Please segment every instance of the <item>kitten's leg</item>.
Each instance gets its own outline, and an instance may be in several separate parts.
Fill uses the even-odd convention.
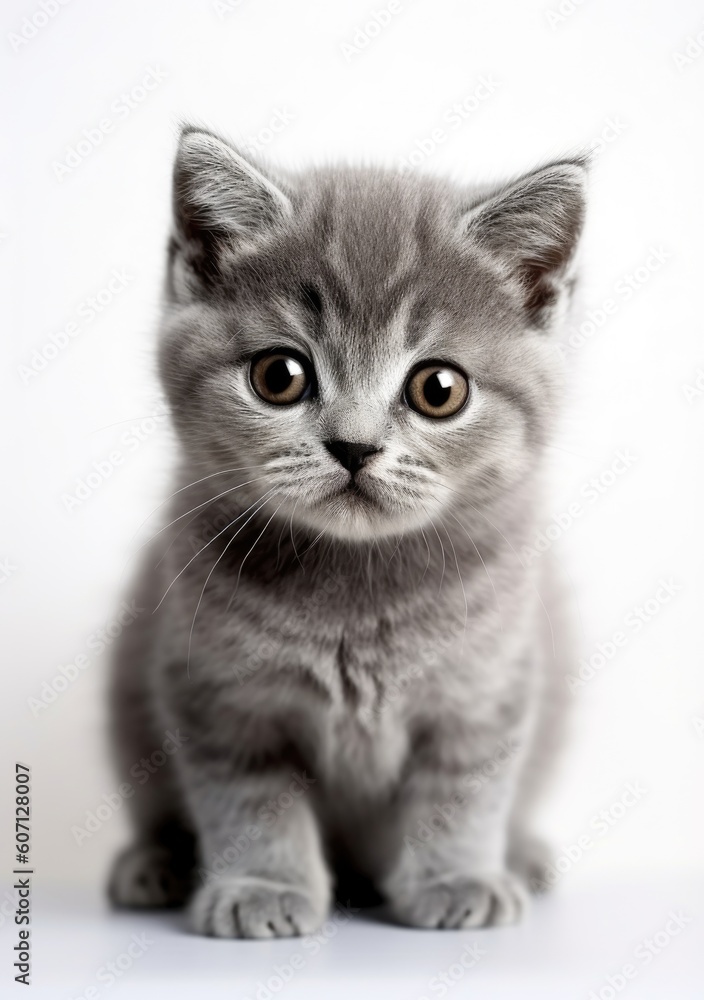
[[[125,806],[130,816],[134,840],[115,860],[109,880],[108,893],[114,905],[132,907],[160,907],[182,905],[190,893],[195,856],[195,844],[177,779],[174,759],[181,751],[182,736],[158,721],[150,682],[158,645],[158,619],[151,613],[160,584],[149,569],[139,580],[134,606],[136,617],[124,630],[113,649],[110,712],[112,745],[121,787],[129,785],[130,793],[125,795]],[[157,556],[152,556],[147,565],[154,565]]]
[[[457,760],[458,747],[442,747],[443,735],[436,730],[420,758],[409,763],[409,775],[396,808],[395,831],[396,856],[381,885],[399,921],[417,927],[459,928],[509,924],[519,920],[527,897],[519,879],[505,867],[508,827],[520,753],[510,739],[498,740],[495,751]]]
[[[121,784],[129,785],[131,793],[125,800],[133,831],[133,843],[117,856],[113,866],[108,885],[108,894],[114,905],[129,907],[166,907],[182,905],[190,894],[195,860],[195,842],[187,817],[175,770],[175,757],[183,752],[181,744],[185,735],[173,730],[170,737],[154,722],[145,696],[134,698],[124,687],[113,700],[113,741],[117,756]]]
[[[517,875],[530,892],[538,894],[546,891],[550,886],[546,879],[546,871],[554,856],[551,847],[541,838],[522,828],[512,826],[509,835],[507,858],[508,869]]]
[[[178,839],[170,837],[164,830],[155,836],[139,839],[120,853],[113,864],[108,885],[108,895],[114,906],[134,908],[158,908],[182,906],[191,893],[193,877],[194,851],[194,839],[180,825],[173,830]]]
[[[510,822],[508,865],[533,892],[543,892],[551,887],[545,874],[553,859],[553,851],[536,833],[536,815],[563,755],[572,705],[566,682],[566,672],[572,665],[575,645],[573,622],[554,564],[545,556],[541,591],[548,615],[540,617],[542,662],[541,680],[534,731],[520,776]]]
[[[261,756],[248,767],[241,760],[235,767],[222,747],[195,741],[181,761],[183,779],[199,835],[201,885],[191,903],[192,924],[198,933],[220,937],[266,938],[312,933],[324,920],[330,904],[331,880],[324,860],[316,817],[312,807],[309,777],[280,758],[263,763]]]
[[[165,743],[169,752],[179,753],[180,734],[174,732],[172,740],[159,733],[146,717],[141,727],[139,705],[121,715],[120,708],[113,705],[115,716],[113,730],[116,737],[123,736],[125,744],[117,743],[122,784],[130,785],[132,794],[125,799],[133,830],[133,842],[115,858],[108,884],[108,895],[115,906],[146,908],[179,906],[183,904],[191,892],[195,859],[195,840],[186,816],[174,769],[174,760],[161,748]]]

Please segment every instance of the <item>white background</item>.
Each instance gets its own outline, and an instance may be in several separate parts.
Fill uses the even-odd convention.
[[[613,300],[612,314],[572,342],[567,410],[553,449],[552,515],[579,503],[582,514],[554,541],[579,611],[581,652],[588,659],[619,629],[627,642],[574,696],[576,715],[572,748],[544,820],[560,852],[588,833],[593,845],[561,880],[565,897],[597,879],[675,880],[702,872],[704,748],[701,618],[704,389],[688,391],[704,368],[700,289],[704,270],[702,190],[704,46],[686,40],[704,31],[701,5],[691,0],[587,0],[561,3],[404,0],[364,48],[358,31],[385,2],[242,0],[225,13],[206,1],[71,0],[26,42],[15,38],[40,6],[31,2],[4,3],[0,30],[5,102],[0,257],[5,317],[1,390],[5,447],[0,555],[11,567],[0,585],[3,647],[0,790],[7,803],[15,758],[31,763],[34,789],[33,859],[42,882],[97,890],[113,852],[126,836],[121,812],[79,847],[72,832],[117,786],[105,753],[103,693],[108,656],[90,651],[91,636],[114,616],[137,547],[160,522],[142,523],[167,492],[172,443],[166,420],[149,421],[160,405],[152,361],[169,212],[170,169],[179,120],[196,120],[244,142],[255,139],[273,162],[293,167],[342,159],[400,164],[439,127],[446,136],[418,167],[470,182],[503,178],[575,149],[596,146],[575,328]],[[116,450],[123,459],[87,499],[67,510],[66,495]],[[663,578],[680,588],[638,631],[623,623],[630,612],[654,596]],[[89,664],[47,707],[29,707],[81,652]],[[81,304],[107,287],[114,269],[127,275],[126,284],[91,321]],[[106,117],[113,125],[71,171],[56,167]],[[78,332],[38,373],[27,374],[31,361],[72,321]],[[151,68],[165,78],[125,115],[121,95],[134,90]],[[629,782],[645,790],[624,816],[618,804]],[[469,99],[467,118],[457,127],[446,116],[454,104]],[[622,475],[608,474],[619,450],[636,457]],[[0,824],[0,857],[11,858],[11,825]],[[615,822],[598,836],[591,819],[604,808]],[[607,488],[594,503],[583,492],[594,476]],[[622,288],[634,272],[644,281],[627,298]],[[267,130],[273,117],[290,119],[278,135]],[[135,449],[133,427],[146,439]]]

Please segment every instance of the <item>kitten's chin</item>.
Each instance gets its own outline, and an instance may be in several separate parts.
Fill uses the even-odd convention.
[[[345,541],[368,541],[402,534],[416,530],[426,522],[427,518],[410,510],[404,511],[392,510],[369,494],[360,491],[346,490],[321,501],[310,508],[297,508],[295,517],[317,532]]]

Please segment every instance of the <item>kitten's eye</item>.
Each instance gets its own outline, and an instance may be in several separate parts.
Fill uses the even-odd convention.
[[[425,365],[414,373],[409,380],[406,387],[406,398],[410,406],[422,415],[433,418],[442,418],[454,415],[465,405],[469,396],[469,385],[467,377],[457,369],[441,363]]]
[[[309,365],[302,359],[282,351],[266,353],[254,359],[251,366],[251,382],[254,389],[261,398],[270,403],[277,405],[289,405],[300,401],[311,393],[313,381]]]

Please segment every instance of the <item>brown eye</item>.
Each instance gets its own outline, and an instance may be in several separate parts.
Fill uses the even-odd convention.
[[[311,393],[312,381],[309,367],[303,360],[283,352],[272,352],[254,359],[251,368],[251,382],[258,395],[267,402],[277,405],[288,405],[298,402]]]
[[[454,415],[464,406],[469,396],[469,384],[466,376],[456,369],[439,363],[426,365],[415,372],[408,381],[406,389],[407,401],[412,408],[425,416],[433,418],[442,418]]]

